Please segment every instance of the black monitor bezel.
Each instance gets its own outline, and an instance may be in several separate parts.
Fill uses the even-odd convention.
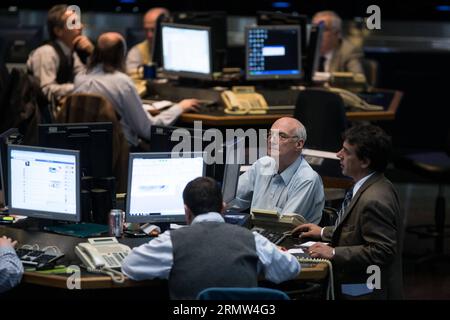
[[[8,165],[8,202],[10,206],[9,211],[12,214],[16,214],[36,218],[67,221],[74,222],[81,222],[81,213],[80,186],[81,182],[80,177],[80,152],[77,150],[73,150],[49,148],[23,145],[8,145],[7,157]],[[69,155],[75,156],[75,165],[76,171],[75,175],[76,191],[76,211],[75,215],[66,213],[60,213],[36,209],[32,210],[14,207],[12,201],[12,196],[11,192],[12,188],[11,161],[11,152],[14,150],[18,150],[34,152],[39,152]]]

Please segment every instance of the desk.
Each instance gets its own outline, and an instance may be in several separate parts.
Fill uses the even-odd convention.
[[[224,113],[220,98],[220,92],[212,89],[185,87],[166,83],[164,84],[151,84],[151,94],[156,98],[177,101],[186,98],[196,98],[220,101],[219,107],[207,113],[185,113],[180,116],[179,121],[186,124],[191,124],[195,121],[202,121],[203,126],[218,127],[243,126],[258,126],[256,125],[269,126],[280,117],[292,116],[293,111],[285,110],[271,111],[267,114],[261,115],[229,115]],[[403,95],[401,91],[385,89],[374,89],[372,94],[385,94],[392,98],[384,103],[385,111],[351,111],[345,112],[349,121],[357,121],[394,120],[398,108]],[[264,95],[269,105],[294,105],[299,91],[286,89],[282,90],[270,89],[259,90],[257,91]]]
[[[37,231],[29,231],[10,226],[0,226],[0,236],[4,235],[18,241],[19,247],[24,244],[38,244],[41,248],[46,246],[55,245],[66,255],[58,262],[65,265],[80,265],[80,261],[74,252],[74,248],[78,243],[88,241],[85,239],[78,238]],[[116,284],[111,281],[110,277],[85,272],[81,272],[81,289],[111,289],[116,288],[147,287],[162,288],[166,287],[166,281],[158,279],[138,282],[127,279],[124,284]],[[66,284],[68,275],[59,275],[45,274],[38,272],[25,272],[22,281],[23,283],[68,290]],[[319,281],[327,278],[328,268],[326,264],[320,263],[314,267],[302,269],[297,279],[291,281],[299,281],[312,280]],[[134,247],[149,241],[151,238],[128,238],[122,237],[119,241],[131,247]]]

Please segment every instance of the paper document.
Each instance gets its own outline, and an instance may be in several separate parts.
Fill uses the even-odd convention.
[[[309,156],[318,157],[330,159],[339,160],[339,158],[337,157],[335,152],[331,152],[318,150],[308,149],[303,149],[302,154],[306,156]]]
[[[295,255],[296,254],[300,254],[305,252],[300,248],[292,248],[294,249],[290,249],[287,251],[291,254]]]

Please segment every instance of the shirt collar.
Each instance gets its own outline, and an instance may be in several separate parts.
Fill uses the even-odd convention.
[[[198,215],[192,220],[191,224],[193,224],[203,222],[225,222],[225,221],[223,217],[220,213],[214,212],[209,212],[207,213]]]
[[[357,192],[361,187],[375,172],[373,172],[356,182],[353,188],[353,196],[351,197],[354,197]]]
[[[72,53],[72,51],[65,43],[58,39],[56,41],[61,48],[63,52],[66,56],[70,57]]]
[[[288,185],[290,181],[299,167],[302,161],[303,157],[300,155],[291,165],[282,172],[279,174],[283,180],[286,186],[287,185]]]

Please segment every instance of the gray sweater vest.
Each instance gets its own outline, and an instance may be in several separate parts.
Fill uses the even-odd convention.
[[[173,246],[173,265],[169,279],[169,288],[171,299],[195,299],[201,290],[211,287],[257,287],[257,267],[258,257],[253,233],[241,227],[219,222],[202,222],[170,232]]]

